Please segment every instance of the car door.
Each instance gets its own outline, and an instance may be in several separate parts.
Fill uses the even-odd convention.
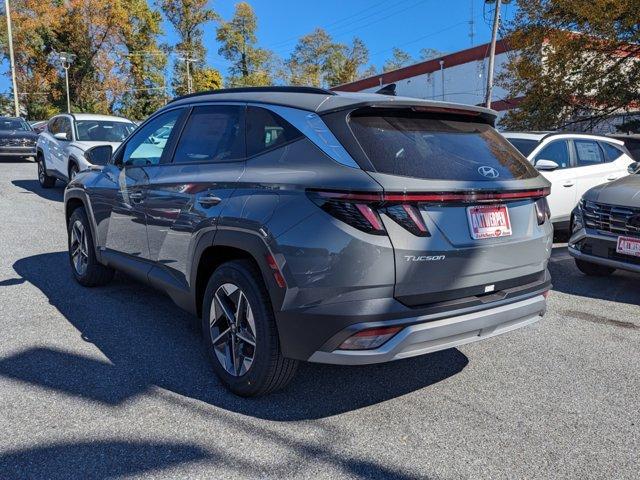
[[[575,170],[572,166],[572,158],[570,145],[567,139],[557,139],[541,146],[538,152],[533,152],[533,161],[534,167],[539,160],[550,160],[558,164],[559,168],[552,171],[543,171],[540,173],[552,183],[551,193],[548,198],[551,214],[551,218],[554,223],[568,220],[573,209],[577,203],[576,189]]]
[[[243,171],[245,154],[244,105],[216,105],[194,106],[177,142],[171,162],[162,165],[150,174],[146,203],[148,232],[151,258],[182,285],[187,285],[190,272],[190,257],[200,236],[207,231],[213,231],[228,199],[232,194]]]
[[[149,177],[149,171],[158,166],[169,153],[169,147],[185,109],[181,108],[163,113],[152,119],[133,134],[115,153],[113,164],[105,168],[105,175],[110,179],[111,185],[109,198],[103,198],[104,202],[109,205],[109,218],[105,241],[105,246],[108,250],[147,260],[149,259],[149,249],[146,225],[145,195]],[[167,135],[168,141],[157,142],[156,137],[160,131]]]
[[[68,140],[56,138],[56,135],[66,132],[67,123],[64,116],[57,116],[50,121],[48,129],[46,145],[45,160],[47,165],[47,169],[56,171],[61,176],[66,177],[67,173],[63,163],[64,153]]]
[[[608,161],[597,140],[576,138],[572,140],[575,151],[576,167],[576,193],[579,199],[588,190],[593,187],[619,178],[622,174],[616,164]]]
[[[611,181],[620,178],[629,174],[629,166],[635,161],[628,153],[624,151],[623,146],[603,141],[599,142],[599,143],[605,155],[607,161],[611,163],[612,169],[614,173],[608,175],[607,181]]]

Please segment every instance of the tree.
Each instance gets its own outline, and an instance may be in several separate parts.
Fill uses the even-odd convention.
[[[204,84],[209,84],[214,74],[205,65],[206,49],[203,42],[203,29],[206,24],[219,18],[215,11],[207,7],[208,0],[159,0],[159,4],[166,17],[177,33],[179,39],[174,49],[180,56],[181,60],[175,63],[172,85],[177,95],[182,95],[188,92],[188,83],[186,62],[188,62],[191,76],[194,87]]]
[[[331,52],[326,65],[326,79],[330,86],[335,86],[355,81],[359,78],[359,74],[361,67],[367,63],[369,55],[367,47],[362,40],[358,38],[354,38],[352,45],[350,47],[340,44]]]
[[[167,95],[164,77],[164,71],[167,61],[166,53],[160,50],[157,41],[157,36],[162,33],[161,24],[162,18],[159,12],[151,9],[146,0],[130,0],[128,4],[129,20],[123,27],[123,41],[128,53],[128,68],[129,76],[128,91],[124,93],[120,109],[120,113],[130,118],[137,119],[143,119],[158,109],[164,102]]]
[[[289,75],[289,82],[293,85],[301,85],[321,87],[326,85],[325,75],[331,58],[340,48],[325,30],[318,28],[311,33],[300,38],[289,58],[286,63]]]
[[[394,47],[392,50],[392,56],[390,59],[386,60],[383,66],[383,71],[386,72],[399,69],[410,64],[414,61],[410,54],[400,48]]]
[[[509,42],[518,52],[508,62],[503,72],[498,78],[498,83],[507,90],[509,98],[520,100],[518,108],[507,113],[501,122],[506,128],[543,130],[567,127],[575,122],[587,119],[587,129],[614,113],[628,111],[630,106],[640,104],[640,31],[638,24],[640,0],[617,1],[607,0],[592,0],[588,2],[577,0],[518,0],[518,13],[509,28]]]
[[[269,85],[273,83],[272,64],[273,53],[257,46],[257,39],[256,35],[257,25],[257,18],[251,6],[244,1],[236,5],[234,16],[231,21],[221,23],[217,30],[216,38],[221,44],[218,53],[231,63],[227,83],[231,86],[252,86]]]
[[[419,53],[419,57],[421,61],[426,61],[431,60],[435,58],[441,57],[444,53],[440,51],[432,48],[422,48]]]

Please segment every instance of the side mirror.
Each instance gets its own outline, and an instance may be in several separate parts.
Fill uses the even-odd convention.
[[[66,132],[58,132],[60,133],[56,133],[52,136],[56,139],[59,140],[67,141],[68,140]]]
[[[628,167],[628,172],[631,174],[636,174],[640,172],[640,162],[636,162],[638,161],[631,163]]]
[[[535,167],[537,170],[542,171],[551,171],[555,170],[559,168],[559,164],[551,160],[541,159],[536,162]]]
[[[107,164],[111,159],[113,152],[112,145],[99,145],[91,148],[86,151],[84,155],[88,162],[94,165],[103,166]]]

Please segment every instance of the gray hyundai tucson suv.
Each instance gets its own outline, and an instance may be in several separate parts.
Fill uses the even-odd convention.
[[[493,127],[496,112],[478,107],[373,94],[347,94],[311,88],[267,87],[217,91],[178,98],[149,118],[112,154],[108,145],[87,152],[94,167],[78,175],[66,188],[65,203],[71,265],[76,280],[87,287],[106,284],[117,269],[165,292],[180,306],[201,319],[202,334],[216,374],[231,391],[244,396],[264,395],[289,383],[299,361],[352,365],[391,361],[444,349],[500,334],[537,321],[545,311],[550,278],[546,268],[552,245],[552,230],[546,198],[550,185]]]

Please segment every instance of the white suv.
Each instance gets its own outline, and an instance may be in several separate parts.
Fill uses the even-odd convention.
[[[567,133],[549,133],[501,132],[552,184],[551,194],[548,198],[551,214],[551,219],[556,229],[567,229],[572,211],[586,191],[597,185],[615,180],[631,173],[628,168],[635,162],[625,147],[624,142],[608,137],[585,134]]]
[[[51,188],[57,179],[67,182],[79,172],[87,168],[90,164],[83,154],[89,149],[98,145],[111,145],[114,151],[137,126],[131,121],[121,117],[87,114],[61,114],[50,119],[45,130],[38,136],[37,147],[38,178],[41,185],[45,188]]]

